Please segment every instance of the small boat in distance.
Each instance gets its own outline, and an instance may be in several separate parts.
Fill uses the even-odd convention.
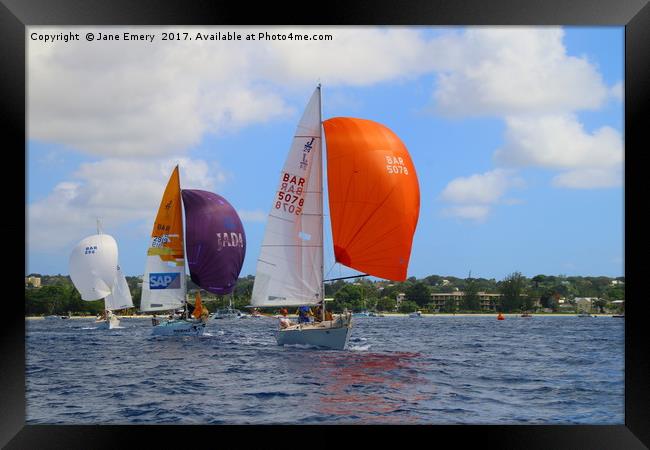
[[[409,314],[409,317],[412,318],[417,318],[422,317],[422,314],[420,310],[413,312]]]
[[[626,316],[623,314],[616,314],[611,316],[613,317],[611,318],[623,318]]]
[[[526,318],[532,318],[533,316],[527,312],[525,312],[519,317]]]
[[[245,314],[237,309],[230,307],[220,309],[211,315],[211,319],[233,319],[240,318]]]
[[[229,303],[228,307],[219,309],[209,317],[213,319],[233,319],[242,317],[244,314],[243,312],[237,309],[233,308],[232,303],[232,296],[229,296]]]
[[[578,317],[592,317],[592,314],[586,312],[582,312],[575,315]]]
[[[352,314],[353,319],[354,318],[361,317],[367,317],[371,316],[371,313],[367,311],[359,311],[361,312],[356,312]]]

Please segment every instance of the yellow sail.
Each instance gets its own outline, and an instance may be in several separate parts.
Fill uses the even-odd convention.
[[[162,261],[169,262],[175,262],[177,266],[184,266],[184,255],[183,238],[181,194],[179,172],[178,166],[176,166],[170,178],[162,198],[153,228],[151,236],[152,242],[147,254],[150,256],[158,255]]]
[[[195,308],[192,314],[197,320],[201,317],[203,310],[200,293],[198,290],[196,293]]]

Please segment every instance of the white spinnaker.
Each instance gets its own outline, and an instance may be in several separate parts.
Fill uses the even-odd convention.
[[[186,291],[185,274],[185,269],[184,265],[179,265],[175,262],[165,262],[157,255],[147,255],[146,266],[142,284],[142,290],[140,311],[156,311],[176,309],[182,306],[185,302]],[[166,274],[173,276],[172,284],[165,287],[164,278]],[[178,288],[175,283],[178,278]]]
[[[323,241],[322,145],[320,91],[320,86],[312,95],[299,123],[280,177],[278,186],[268,218],[261,250],[258,260],[251,302],[254,306],[282,306],[314,304],[322,300],[323,269],[322,265]],[[297,207],[301,207],[301,212],[297,213]]]
[[[90,301],[101,299],[111,294],[112,287],[115,279],[118,256],[117,244],[114,238],[107,234],[96,234],[82,239],[73,249],[69,261],[69,271],[73,284],[80,293],[83,300]]]
[[[133,307],[132,297],[125,277],[118,264],[115,279],[113,286],[112,293],[105,298],[105,309],[110,311],[129,308]]]

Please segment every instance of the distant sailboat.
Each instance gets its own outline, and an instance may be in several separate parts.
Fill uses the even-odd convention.
[[[337,262],[369,275],[396,281],[405,281],[412,243],[419,213],[419,186],[413,163],[404,144],[392,131],[380,124],[368,120],[340,117],[321,122],[321,90],[319,85],[313,94],[299,123],[283,168],[268,219],[257,267],[251,303],[258,307],[272,307],[322,304],[322,321],[288,326],[277,330],[278,345],[295,344],[307,345],[343,350],[349,338],[352,322],[350,313],[326,320],[324,300],[323,217],[322,124],[327,138],[327,167],[329,201],[335,258]]]
[[[125,277],[118,264],[118,248],[115,239],[110,235],[101,233],[98,221],[98,233],[83,239],[73,248],[69,261],[69,268],[70,276],[74,285],[81,295],[82,299],[86,301],[94,301],[104,298],[105,306],[101,320],[95,321],[103,328],[112,329],[119,326],[120,321],[112,312],[133,307],[132,298]]]
[[[237,309],[233,308],[232,303],[232,298],[229,297],[229,306],[218,310],[210,318],[217,319],[229,319],[240,318],[244,316],[244,313]]]
[[[171,311],[170,319],[161,321],[154,326],[153,333],[157,335],[203,335],[209,316],[204,314],[199,318],[192,318],[186,313],[174,318],[174,311],[179,308],[186,308],[185,262],[187,261],[192,281],[208,292],[223,295],[233,292],[245,255],[245,235],[241,221],[233,207],[222,197],[210,192],[199,190],[181,190],[178,166],[176,166],[166,187],[152,231],[152,243],[147,253],[147,261],[143,283],[141,311]],[[185,234],[183,228],[181,203],[185,212]]]

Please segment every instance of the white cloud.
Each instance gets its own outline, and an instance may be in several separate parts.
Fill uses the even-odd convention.
[[[123,41],[50,43],[28,40],[28,127],[30,139],[53,142],[87,153],[104,156],[159,156],[186,152],[199,143],[206,133],[224,133],[255,123],[263,123],[293,114],[296,109],[288,105],[281,92],[302,92],[320,79],[326,87],[338,85],[367,85],[389,80],[416,77],[432,68],[427,58],[428,42],[418,30],[398,29],[321,27],[189,28],[182,30],[194,37],[197,32],[212,34],[216,32],[259,33],[328,33],[334,36],[333,41],[295,41],[247,42],[182,40],[148,43]],[[133,32],[156,33],[159,40],[165,28],[107,27],[79,28],[74,29],[83,36],[88,32],[118,33]],[[57,33],[61,29],[30,26],[30,32]]]
[[[491,171],[480,174],[457,178],[448,183],[440,196],[441,200],[455,205],[443,210],[444,215],[480,221],[485,220],[490,211],[491,207],[499,203],[512,204],[510,200],[501,200],[504,195],[511,187],[523,187],[523,180],[517,176],[512,170],[496,169]]]
[[[448,202],[461,203],[491,204],[496,202],[501,198],[508,188],[515,185],[520,186],[523,180],[517,178],[512,178],[514,172],[502,169],[497,169],[481,174],[477,174],[466,177],[460,177],[453,180],[446,186],[441,195],[441,199]]]
[[[96,217],[101,218],[105,230],[114,229],[122,224],[144,220],[153,221],[167,182],[175,164],[180,163],[181,188],[213,190],[225,180],[225,174],[216,167],[212,167],[204,161],[185,158],[174,158],[156,162],[140,159],[125,160],[109,159],[93,163],[83,163],[73,177],[77,180],[59,183],[48,197],[27,206],[28,214],[28,247],[33,251],[56,251],[72,244],[83,237],[94,232]]]
[[[623,181],[622,172],[618,169],[579,169],[561,173],[553,178],[552,184],[557,187],[577,189],[582,189],[605,188],[621,186]]]
[[[443,215],[450,217],[455,217],[463,219],[472,220],[477,222],[481,222],[485,221],[490,211],[490,207],[485,205],[462,205],[460,206],[454,206],[446,208],[442,210]]]
[[[500,165],[517,167],[532,166],[555,169],[602,168],[618,167],[623,162],[623,142],[619,132],[610,127],[602,127],[592,133],[585,132],[582,124],[572,115],[547,115],[536,117],[510,117],[506,119],[507,128],[504,147],[495,152],[494,158]]]
[[[447,49],[440,49],[444,54],[434,95],[439,113],[454,116],[467,116],[486,115],[503,116],[524,113],[550,113],[572,111],[578,109],[598,109],[607,98],[608,90],[595,66],[585,59],[567,55],[562,41],[564,34],[563,29],[555,28],[482,27],[470,29],[461,35],[445,38]]]
[[[624,86],[623,82],[619,82],[615,84],[609,89],[610,96],[617,100],[622,102],[624,99]]]
[[[555,187],[588,189],[618,186],[622,182],[623,142],[620,132],[607,125],[588,133],[574,114],[579,110],[597,110],[610,98],[622,98],[623,88],[621,82],[611,87],[606,86],[596,66],[586,59],[569,56],[563,43],[564,31],[558,28],[483,27],[468,30],[463,33],[442,37],[439,43],[445,42],[445,47],[439,50],[442,56],[434,96],[438,113],[448,116],[496,116],[505,120],[506,128],[503,146],[493,154],[498,169],[488,173],[452,180],[441,194],[441,198],[456,205],[445,210],[445,215],[484,221],[491,206],[497,203],[513,204],[512,199],[500,199],[511,185],[499,168],[535,167],[561,171],[552,181]]]

